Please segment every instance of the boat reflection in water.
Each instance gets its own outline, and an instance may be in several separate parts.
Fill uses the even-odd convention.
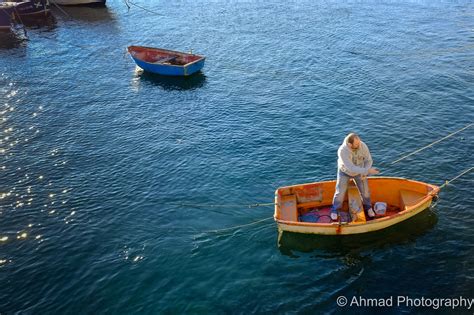
[[[362,234],[330,236],[324,235],[306,234],[286,232],[280,232],[278,236],[278,245],[281,253],[290,256],[294,255],[293,251],[302,252],[311,252],[315,250],[321,250],[341,254],[346,254],[353,251],[368,250],[398,244],[410,243],[426,233],[434,227],[438,219],[436,215],[431,209],[427,209],[411,218],[398,224],[379,231]]]
[[[51,14],[50,14],[46,16],[38,16],[32,17],[22,18],[22,21],[23,25],[29,28],[44,28],[48,30],[53,30],[57,25],[57,21],[55,17]]]
[[[61,19],[79,21],[90,23],[108,22],[109,21],[115,23],[116,19],[114,13],[110,11],[108,7],[104,6],[100,7],[78,6],[62,6],[59,8],[54,5],[50,8],[54,15]],[[64,15],[67,14],[67,16]]]
[[[158,86],[166,90],[192,90],[200,88],[205,84],[206,80],[206,76],[202,72],[198,72],[190,76],[185,77],[173,76],[164,76],[147,72],[142,70],[137,67],[136,74],[139,81],[145,84]]]
[[[16,5],[9,3],[4,3],[0,2],[0,33],[10,32],[12,29],[12,25],[14,22],[15,18],[14,11],[14,6]]]
[[[13,31],[10,31],[6,32],[0,32],[0,49],[11,49],[23,47],[26,47],[27,39],[24,35],[23,32]]]
[[[0,31],[7,32],[11,32],[15,33],[19,28],[34,26],[36,27],[51,26],[55,25],[55,19],[50,13],[50,9],[48,0],[37,0],[25,1],[14,0],[8,1],[0,2]],[[6,39],[10,42],[16,36],[10,36],[10,40]],[[23,29],[23,32],[26,37],[26,33]]]

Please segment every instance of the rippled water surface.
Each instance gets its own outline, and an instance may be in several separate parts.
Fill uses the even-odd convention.
[[[441,191],[439,203],[413,220],[374,235],[340,239],[278,234],[271,207],[226,206],[272,202],[274,190],[280,186],[335,178],[336,149],[348,131],[358,131],[371,150],[373,157],[385,176],[398,176],[439,184],[472,166],[474,128],[470,128],[393,166],[388,163],[474,121],[474,3],[470,1],[445,2],[419,1],[135,1],[129,11],[123,1],[109,1],[106,8],[67,8],[53,11],[55,19],[28,28],[0,38],[0,314],[27,313],[170,313],[210,314],[219,313],[355,313],[363,309],[336,306],[338,296],[474,297],[474,223],[473,172],[463,176]],[[207,56],[204,71],[184,80],[168,79],[139,72],[124,50],[131,43],[193,52]],[[402,306],[384,311],[430,313],[433,309]],[[473,310],[447,308],[444,312],[472,314]],[[212,207],[191,204],[222,205]]]

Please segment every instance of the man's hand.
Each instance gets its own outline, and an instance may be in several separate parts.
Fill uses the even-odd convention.
[[[375,175],[380,173],[380,171],[376,168],[370,168],[368,171],[368,175]]]

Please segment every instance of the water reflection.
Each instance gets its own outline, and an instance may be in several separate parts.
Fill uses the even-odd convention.
[[[51,30],[55,29],[57,25],[57,21],[55,17],[51,14],[48,14],[48,15],[36,17],[22,17],[22,21],[23,25],[29,28],[46,28],[47,30]]]
[[[316,250],[322,250],[333,253],[344,255],[354,251],[368,250],[393,245],[413,242],[418,237],[424,234],[435,226],[438,220],[436,214],[429,209],[405,221],[383,230],[364,234],[354,235],[329,236],[292,233],[284,232],[279,235],[278,242],[279,248],[281,253],[289,256],[294,256],[293,251],[306,252],[310,252]]]
[[[24,34],[17,31],[12,31],[10,32],[0,32],[0,49],[10,49],[22,47],[26,47],[27,39],[24,35]]]
[[[56,20],[52,14],[48,14],[44,16],[36,16],[32,17],[24,16],[20,20],[22,24],[18,24],[9,31],[5,32],[0,32],[0,49],[10,49],[22,47],[26,47],[28,40],[28,33],[27,28],[31,28],[36,29],[44,28],[49,31],[49,30],[53,30],[56,26]]]
[[[73,20],[93,23],[105,21],[115,21],[115,15],[110,11],[108,7],[101,6],[97,7],[81,6],[70,6],[72,7],[64,6],[58,7],[52,4],[51,10],[55,16],[60,17],[67,20],[71,19]]]
[[[166,90],[191,90],[203,87],[206,81],[206,76],[202,72],[198,72],[190,76],[184,77],[163,76],[143,71],[139,71],[137,74],[142,82],[149,84],[158,86]]]

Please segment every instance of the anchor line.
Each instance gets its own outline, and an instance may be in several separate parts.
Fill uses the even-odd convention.
[[[440,190],[441,189],[447,186],[452,182],[464,175],[468,173],[474,169],[474,167],[470,167],[462,172],[461,173],[450,180],[446,180],[445,183],[440,186]]]
[[[11,27],[13,27],[17,28],[18,24],[17,18],[16,18],[17,16],[19,21],[22,25],[22,27],[25,37],[27,37],[27,32],[23,22],[16,7],[16,5],[13,9],[14,13],[12,11],[12,13],[11,17],[7,10],[6,10],[2,8],[0,9],[5,15],[9,16],[13,22],[10,23]],[[17,14],[14,14],[15,12]]]
[[[23,22],[23,21],[16,7],[16,5],[14,9],[16,13],[16,16],[17,14],[19,20],[22,25],[22,30],[23,28],[24,36],[27,38],[28,37],[25,25]]]
[[[215,207],[222,208],[233,208],[238,207],[253,208],[257,207],[272,206],[276,204],[273,202],[271,203],[265,203],[245,204],[195,204],[175,203],[164,203],[164,204],[168,205],[181,206],[194,207],[198,207],[217,208]]]
[[[149,13],[150,13],[154,14],[158,16],[162,16],[164,14],[161,14],[155,11],[149,9],[145,7],[139,5],[129,0],[124,0],[125,5],[127,6],[128,10],[130,10],[130,5],[132,5],[136,7]]]
[[[266,221],[270,219],[273,219],[273,216],[269,217],[268,217],[255,221],[249,223],[236,226],[233,226],[226,228],[214,230],[206,231],[203,233],[217,233],[234,230],[243,227],[251,226],[265,221]]]
[[[466,126],[456,131],[451,133],[446,136],[431,143],[425,146],[410,153],[405,155],[394,161],[389,164],[392,165],[393,165],[405,159],[430,147],[451,137],[458,133],[459,133],[471,127],[474,123],[471,123]]]
[[[70,20],[72,20],[72,17],[63,9],[54,1],[52,1],[52,4],[63,14]]]

